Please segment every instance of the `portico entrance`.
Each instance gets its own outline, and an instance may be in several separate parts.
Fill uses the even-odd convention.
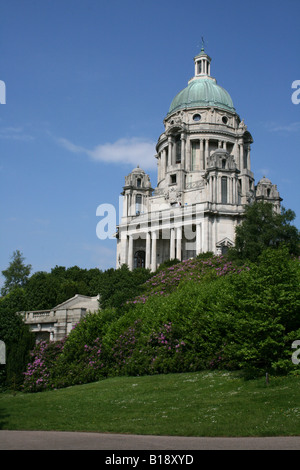
[[[134,268],[144,268],[145,266],[145,251],[140,251],[142,250],[135,252],[134,261]]]

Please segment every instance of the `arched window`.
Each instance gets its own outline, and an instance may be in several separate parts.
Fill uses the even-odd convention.
[[[144,268],[145,266],[145,251],[139,250],[141,251],[137,251],[134,256],[134,268]]]
[[[137,187],[140,188],[141,186],[141,178],[137,178]]]

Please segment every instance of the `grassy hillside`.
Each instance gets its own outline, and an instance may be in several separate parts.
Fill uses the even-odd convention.
[[[257,436],[300,435],[300,396],[299,377],[272,378],[268,386],[264,378],[248,381],[243,380],[238,373],[222,371],[199,372],[138,377],[117,377],[94,383],[70,387],[65,389],[28,394],[18,392],[14,395],[6,393],[0,395],[0,429],[82,431],[168,435],[203,436]]]

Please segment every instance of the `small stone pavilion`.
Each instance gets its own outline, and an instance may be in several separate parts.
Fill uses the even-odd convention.
[[[68,335],[72,329],[88,312],[93,313],[99,310],[99,296],[91,297],[77,294],[72,298],[49,310],[32,311],[22,312],[25,323],[29,325],[30,329],[35,335],[37,342],[44,340],[56,341],[61,339]]]

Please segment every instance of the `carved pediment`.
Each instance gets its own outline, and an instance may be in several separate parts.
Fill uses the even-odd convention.
[[[165,191],[164,196],[165,200],[169,202],[171,204],[173,204],[177,202],[181,202],[182,194],[181,192],[176,189],[178,188],[173,187],[169,189],[168,189]]]
[[[216,242],[216,246],[217,248],[228,247],[232,247],[234,246],[234,242],[228,238],[226,237],[222,239],[222,240],[217,243]]]

